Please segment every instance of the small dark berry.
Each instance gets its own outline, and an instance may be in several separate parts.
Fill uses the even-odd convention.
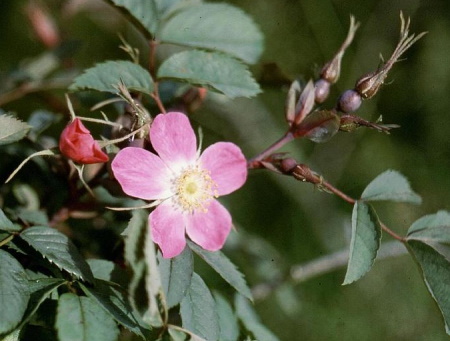
[[[346,90],[340,97],[338,101],[338,109],[342,112],[346,113],[350,113],[355,111],[358,110],[362,103],[362,98],[360,94],[354,90]]]

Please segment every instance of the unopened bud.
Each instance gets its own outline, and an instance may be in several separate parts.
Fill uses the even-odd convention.
[[[362,98],[360,94],[354,90],[346,90],[340,97],[338,101],[338,110],[345,113],[349,113],[358,110],[362,103]]]
[[[329,62],[325,64],[321,71],[320,75],[322,79],[332,84],[336,83],[340,75],[341,63],[343,56],[345,51],[351,43],[354,37],[356,31],[360,23],[356,23],[354,17],[350,15],[350,25],[348,33],[346,38],[334,57]]]
[[[287,96],[285,105],[286,119],[289,122],[290,126],[293,122],[295,118],[296,114],[296,110],[297,98],[301,91],[301,87],[299,82],[296,79],[291,85]]]
[[[327,98],[329,94],[331,84],[327,81],[323,79],[318,79],[320,80],[316,81],[314,85],[315,89],[315,102],[318,104],[323,103]]]
[[[355,89],[360,95],[363,99],[370,99],[376,94],[383,83],[387,75],[387,70],[383,73],[381,69],[376,72],[373,72],[363,76],[356,82]]]
[[[315,91],[313,82],[310,80],[305,87],[302,92],[296,106],[295,111],[295,115],[294,124],[299,125],[309,113],[310,113],[314,106],[315,100]]]
[[[292,158],[286,158],[281,161],[280,165],[282,172],[287,173],[291,173],[297,165],[297,161]]]

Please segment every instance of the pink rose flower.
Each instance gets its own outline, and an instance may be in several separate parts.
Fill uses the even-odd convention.
[[[112,163],[112,171],[126,194],[146,200],[159,200],[163,201],[149,214],[149,227],[151,228],[153,241],[159,245],[165,258],[175,257],[182,252],[186,244],[185,232],[193,242],[210,251],[219,250],[223,246],[232,226],[231,215],[215,198],[228,194],[238,189],[245,183],[247,175],[246,160],[239,147],[232,143],[222,142],[216,143],[206,148],[202,154],[197,150],[195,134],[186,115],[175,112],[157,115],[150,128],[150,140],[158,155],[140,148],[130,147],[125,148],[118,153]]]
[[[75,118],[72,122],[67,125],[61,134],[59,142],[59,147],[62,154],[76,162],[83,164],[89,164],[106,162],[109,160],[108,155],[103,152],[98,144],[94,139],[88,129],[84,126],[79,118]]]

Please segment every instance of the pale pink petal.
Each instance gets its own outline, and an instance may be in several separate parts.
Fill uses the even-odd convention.
[[[128,195],[146,200],[163,199],[167,198],[172,195],[170,179],[172,175],[170,170],[162,161],[159,157],[152,153],[141,148],[131,147],[127,147],[120,151],[113,160],[111,165],[114,175],[122,187],[123,191]]]
[[[162,252],[164,258],[171,258],[176,256],[182,252],[186,245],[184,220],[181,211],[175,210],[169,200],[168,200],[157,207],[149,216],[149,225],[151,229],[152,237],[153,241],[158,244]]]
[[[209,171],[212,179],[218,186],[218,195],[226,195],[238,189],[245,183],[247,176],[247,162],[239,147],[232,143],[226,142],[220,142],[212,145],[205,149],[200,158],[200,161],[203,168]]]
[[[155,150],[164,162],[172,169],[177,170],[181,167],[191,164],[196,160],[196,137],[188,118],[185,114],[174,112],[170,112],[166,114],[160,114],[155,117],[150,129],[150,136],[151,142]]]
[[[185,215],[186,227],[186,231],[191,240],[205,249],[211,251],[215,251],[221,249],[224,244],[232,226],[232,221],[231,216],[225,207],[221,205],[218,201],[212,200],[207,208],[207,212],[197,211],[192,214]]]

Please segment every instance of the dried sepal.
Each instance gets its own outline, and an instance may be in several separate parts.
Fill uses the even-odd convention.
[[[295,115],[294,124],[299,125],[304,119],[312,110],[314,106],[315,102],[315,91],[313,82],[310,80],[305,87],[302,92],[296,106],[295,111]]]
[[[296,112],[296,106],[298,97],[301,91],[301,87],[299,82],[296,79],[291,85],[289,89],[285,105],[286,119],[291,125],[294,121]]]
[[[400,32],[400,39],[395,49],[390,58],[375,71],[368,74],[362,77],[356,82],[355,89],[364,99],[372,98],[378,91],[387,76],[388,73],[394,64],[398,61],[402,54],[427,33],[428,32],[423,32],[417,35],[413,34],[409,35],[410,18],[405,19],[402,12],[400,12],[401,27]]]
[[[339,131],[352,132],[360,127],[365,127],[373,129],[383,133],[390,134],[390,130],[395,128],[399,128],[400,126],[396,124],[385,124],[381,123],[381,117],[375,122],[370,122],[358,116],[345,114],[347,115],[341,115]]]

